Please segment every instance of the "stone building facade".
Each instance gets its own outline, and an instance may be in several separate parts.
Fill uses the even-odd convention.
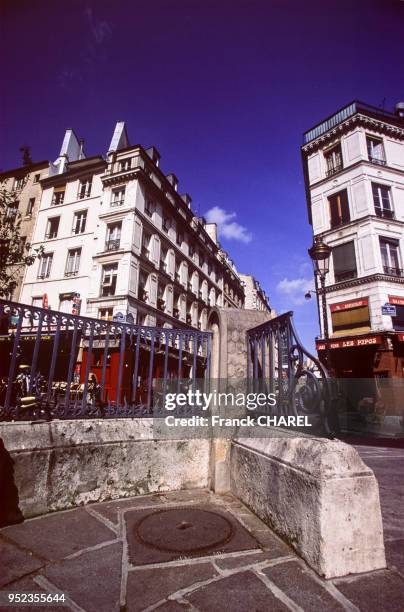
[[[234,265],[218,243],[216,228],[193,213],[189,194],[179,194],[177,177],[173,174],[164,175],[160,167],[160,156],[156,148],[145,149],[139,145],[130,146],[124,123],[117,123],[106,159],[99,156],[86,159],[74,134],[70,133],[50,176],[41,182],[43,192],[32,242],[34,247],[44,246],[44,256],[26,271],[21,301],[41,305],[44,295],[51,308],[69,312],[76,311],[79,300],[81,314],[106,319],[121,316],[142,325],[175,327],[184,325],[206,330],[209,309],[215,306],[244,308],[244,288]],[[76,160],[71,160],[68,150],[75,151]]]
[[[404,104],[398,104],[394,113],[354,101],[305,133],[302,154],[309,218],[315,238],[319,236],[332,248],[329,273],[326,278],[326,292],[327,314],[331,336],[328,344],[321,337],[316,345],[321,356],[327,348],[331,358],[331,366],[339,377],[403,377],[404,370]],[[394,306],[388,315],[386,304]]]
[[[18,199],[18,206],[17,210],[21,218],[21,229],[20,233],[22,241],[26,243],[31,243],[36,219],[39,207],[42,190],[40,181],[48,176],[49,172],[49,161],[43,161],[35,163],[28,163],[20,167],[9,170],[0,174],[0,183],[9,191],[14,191]],[[25,268],[24,266],[19,266],[14,270],[16,277],[17,285],[10,298],[15,301],[19,300],[21,291]]]
[[[250,275],[241,274],[240,277],[244,286],[245,302],[245,308],[247,309],[271,312],[271,309],[268,297],[258,281],[254,276]]]

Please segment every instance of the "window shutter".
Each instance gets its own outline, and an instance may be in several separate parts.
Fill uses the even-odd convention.
[[[153,264],[157,267],[159,267],[160,257],[160,237],[156,235],[153,235],[152,239],[151,252],[151,260]]]
[[[151,273],[149,281],[150,285],[149,284],[150,298],[150,304],[154,306],[156,305],[157,301],[157,279],[156,275],[152,274]]]
[[[134,245],[135,249],[139,252],[141,248],[142,232],[142,225],[138,217],[135,217],[134,241]]]
[[[338,274],[349,271],[356,271],[356,263],[355,250],[353,241],[339,246],[334,247],[332,252],[334,267],[334,273]]]

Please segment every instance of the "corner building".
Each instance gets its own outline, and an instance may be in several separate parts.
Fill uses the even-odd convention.
[[[330,337],[327,348],[323,331],[316,345],[321,359],[328,347],[331,368],[337,377],[367,378],[376,377],[404,377],[404,103],[398,103],[394,113],[354,101],[305,133],[302,153],[309,221],[312,225],[314,238],[320,236],[332,249],[329,272],[326,278],[326,300]],[[394,316],[386,314],[385,304],[395,305]],[[319,299],[320,321],[324,317]]]

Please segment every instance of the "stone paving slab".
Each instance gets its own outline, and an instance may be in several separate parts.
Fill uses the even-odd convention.
[[[205,581],[218,576],[218,572],[214,569],[212,563],[206,562],[190,565],[182,565],[170,567],[149,569],[138,569],[129,572],[127,584],[127,612],[142,610],[165,599],[175,592],[200,582]],[[153,585],[152,589],[149,585]]]
[[[23,523],[4,528],[0,532],[18,544],[29,549],[35,554],[51,561],[59,560],[82,549],[116,538],[116,534],[82,508],[78,508],[72,511],[50,514],[40,518],[28,520]]]
[[[119,608],[121,581],[122,544],[117,542],[82,554],[47,567],[43,573],[46,578],[61,591],[68,593],[70,598],[86,611],[91,612],[110,612]]]
[[[26,549],[22,549],[0,536],[0,558],[1,562],[0,567],[0,588],[9,583],[15,580],[33,572],[45,565],[45,560],[38,557],[33,553]]]
[[[328,585],[325,580],[322,584],[304,567],[298,561],[288,561],[262,570],[263,573],[284,593],[295,603],[307,611],[327,610],[327,612],[341,612],[346,608],[341,604],[335,598],[327,589]]]
[[[198,589],[189,595],[185,599],[199,610],[208,611],[230,610],[228,611],[238,610],[247,612],[261,612],[265,611],[278,612],[289,612],[290,608],[273,594],[262,581],[256,575],[251,572],[241,572],[211,583]]]
[[[363,612],[371,612],[376,611],[385,612],[403,612],[404,608],[404,586],[403,579],[398,575],[393,572],[387,571],[378,571],[366,575],[351,577],[337,582],[336,586],[347,598]]]

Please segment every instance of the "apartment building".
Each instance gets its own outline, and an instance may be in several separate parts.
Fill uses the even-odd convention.
[[[16,211],[21,217],[20,233],[22,241],[27,244],[31,243],[42,190],[40,181],[48,176],[49,172],[49,163],[47,160],[39,162],[33,163],[27,154],[23,166],[0,173],[0,182],[6,190],[15,192],[18,199],[16,202]],[[22,264],[21,266],[16,266],[13,271],[17,285],[9,298],[17,302],[20,297],[25,268]]]
[[[26,270],[21,301],[42,305],[44,294],[49,307],[68,312],[77,311],[80,302],[80,314],[105,319],[124,318],[142,325],[167,327],[188,326],[206,330],[209,308],[216,306],[244,307],[244,291],[239,275],[227,254],[219,246],[216,229],[194,214],[189,194],[179,194],[177,177],[173,174],[164,174],[160,167],[160,156],[155,146],[145,150],[141,145],[130,146],[124,122],[119,122],[116,126],[106,158],[98,156],[86,159],[75,134],[70,131],[51,175],[41,181],[43,192],[32,242],[34,247],[43,246],[44,253],[40,260]],[[72,162],[69,150],[75,152]]]
[[[301,150],[306,188],[309,221],[312,225],[314,237],[320,237],[332,249],[329,273],[326,278],[326,301],[328,326],[331,331],[329,342],[325,342],[323,329],[316,345],[321,358],[327,348],[331,361],[331,367],[338,377],[403,377],[404,368],[404,103],[397,104],[395,113],[354,101],[306,132]]]
[[[240,274],[240,278],[244,286],[245,300],[245,308],[247,309],[271,312],[271,308],[269,303],[269,299],[259,282],[254,276],[250,275]]]

